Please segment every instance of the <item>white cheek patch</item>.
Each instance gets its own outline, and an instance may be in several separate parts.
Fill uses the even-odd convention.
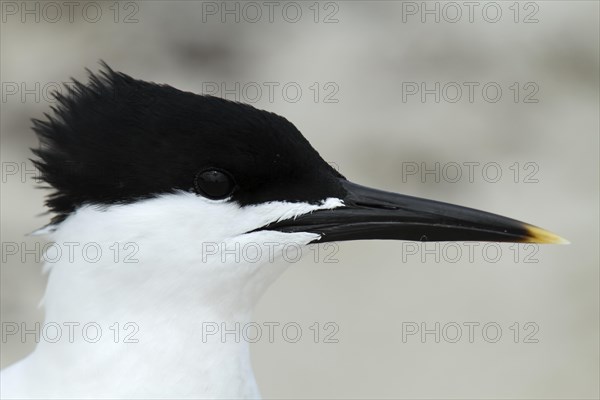
[[[150,242],[160,247],[171,247],[192,242],[215,241],[229,240],[263,227],[270,223],[288,219],[294,219],[301,215],[320,210],[337,208],[344,205],[342,199],[328,198],[316,204],[279,201],[241,207],[235,203],[222,200],[212,200],[187,192],[177,192],[122,205],[98,206],[87,205],[80,208],[57,226],[40,230],[35,233],[50,234],[53,240],[105,241],[109,242],[122,241],[133,241]]]
[[[159,284],[164,284],[166,280],[178,280],[172,285],[181,285],[178,279],[200,276],[204,282],[236,276],[243,277],[242,270],[248,275],[260,267],[282,258],[288,262],[306,251],[299,250],[319,238],[319,234],[306,232],[254,231],[276,221],[295,218],[301,215],[319,210],[341,207],[343,203],[340,199],[330,198],[316,204],[284,202],[274,202],[240,207],[236,203],[209,200],[184,191],[139,201],[135,203],[104,207],[86,206],[80,208],[58,225],[47,238],[63,251],[63,256],[57,262],[45,262],[45,273],[60,265],[65,274],[75,276],[82,271],[105,271],[99,275],[108,279],[106,285],[110,286],[113,278],[109,271],[120,271],[120,280],[143,283],[151,275],[151,271],[168,271]],[[101,249],[102,258],[91,260],[95,255],[94,249]],[[66,258],[67,250],[74,248],[73,257]],[[215,273],[208,280],[205,275],[211,270]],[[85,252],[86,247],[93,253]]]

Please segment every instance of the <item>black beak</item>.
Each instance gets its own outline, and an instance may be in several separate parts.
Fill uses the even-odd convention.
[[[386,239],[420,241],[473,241],[539,243],[569,243],[564,239],[543,229],[512,219],[486,212],[460,206],[368,188],[345,180],[339,180],[347,192],[344,200],[344,206],[328,210],[321,210],[295,218],[272,223],[261,229],[285,232],[312,232],[321,236],[313,242],[325,242],[370,239]]]

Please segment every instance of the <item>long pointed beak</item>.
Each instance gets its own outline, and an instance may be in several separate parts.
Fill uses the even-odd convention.
[[[559,236],[538,227],[498,215],[461,206],[383,191],[362,186],[345,180],[339,181],[347,191],[344,201],[344,206],[328,210],[322,210],[270,224],[260,230],[275,230],[285,232],[311,232],[321,235],[315,242],[325,242],[370,239],[385,239],[423,241],[475,241],[498,242],[545,243],[570,243]]]

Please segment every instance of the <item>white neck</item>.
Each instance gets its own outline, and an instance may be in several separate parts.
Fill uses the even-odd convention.
[[[125,206],[118,206],[103,210],[90,207],[83,208],[63,222],[52,238],[63,253],[56,263],[48,263],[50,274],[45,299],[47,336],[54,337],[54,326],[61,326],[63,337],[55,344],[42,339],[34,352],[26,361],[30,376],[37,375],[35,389],[28,388],[27,395],[67,397],[212,398],[257,398],[259,394],[251,367],[248,344],[234,334],[222,335],[224,329],[233,330],[251,321],[253,307],[267,288],[286,269],[286,265],[273,262],[289,242],[304,246],[318,236],[310,233],[283,233],[268,231],[243,234],[277,219],[293,217],[316,209],[338,207],[341,203],[333,198],[318,206],[299,203],[271,203],[244,209],[225,202],[212,202],[188,194],[180,193]],[[98,325],[103,331],[97,343],[88,343],[95,340]],[[69,337],[69,326],[74,324],[73,329],[73,343]],[[48,259],[54,260],[56,255],[49,252]],[[101,257],[97,257],[96,249],[101,249]]]
[[[137,290],[129,287],[129,294],[119,290],[101,290],[109,277],[90,274],[74,278],[73,270],[82,266],[65,267],[57,265],[51,273],[46,301],[46,324],[58,323],[66,334],[65,322],[75,321],[81,323],[75,330],[75,343],[61,342],[59,347],[54,343],[40,342],[36,354],[45,363],[55,363],[60,357],[61,369],[47,369],[58,375],[65,376],[65,360],[70,370],[66,375],[93,375],[96,393],[100,393],[127,374],[126,385],[119,387],[118,395],[142,397],[154,396],[178,398],[204,396],[208,398],[259,397],[251,367],[248,344],[231,334],[222,335],[225,330],[233,330],[251,321],[253,307],[264,290],[286,269],[285,265],[239,265],[235,267],[247,270],[239,279],[222,279],[215,270],[177,280],[162,278],[135,283]],[[102,328],[102,339],[96,343],[87,343],[82,328],[85,323],[95,323]],[[87,332],[86,338],[93,340],[97,330],[91,326]],[[142,265],[123,265],[118,268],[143,268]],[[123,371],[122,365],[131,366]],[[125,275],[132,271],[119,271]],[[220,278],[222,282],[214,284]]]

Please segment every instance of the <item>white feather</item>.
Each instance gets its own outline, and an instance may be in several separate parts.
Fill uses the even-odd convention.
[[[203,323],[232,324],[250,322],[253,307],[263,292],[287,267],[272,260],[288,244],[305,245],[319,236],[312,233],[285,233],[270,231],[248,232],[274,221],[291,218],[320,209],[328,209],[343,206],[342,200],[330,198],[317,205],[302,203],[274,202],[244,207],[221,201],[212,201],[188,193],[180,192],[129,204],[106,207],[84,206],[55,228],[44,232],[64,251],[60,259],[45,263],[50,272],[45,298],[45,323],[62,325],[63,337],[55,344],[42,339],[31,355],[1,372],[1,398],[258,398],[259,393],[250,364],[248,344],[243,341],[226,340],[223,344],[219,335],[210,336],[206,344],[201,341]],[[102,334],[97,343],[88,343],[80,332],[85,323],[94,323],[101,327]],[[214,252],[218,249],[253,248],[252,260],[242,254]],[[123,343],[124,335],[132,332],[136,325],[140,329],[134,336],[140,343]],[[64,323],[78,323],[72,344],[67,336],[68,326]],[[119,341],[115,343],[115,322],[119,323]],[[95,259],[96,249],[101,249],[101,258]],[[123,327],[127,322],[133,323],[127,331]],[[69,247],[75,249],[71,254],[66,254]],[[88,254],[82,251],[87,244]]]

